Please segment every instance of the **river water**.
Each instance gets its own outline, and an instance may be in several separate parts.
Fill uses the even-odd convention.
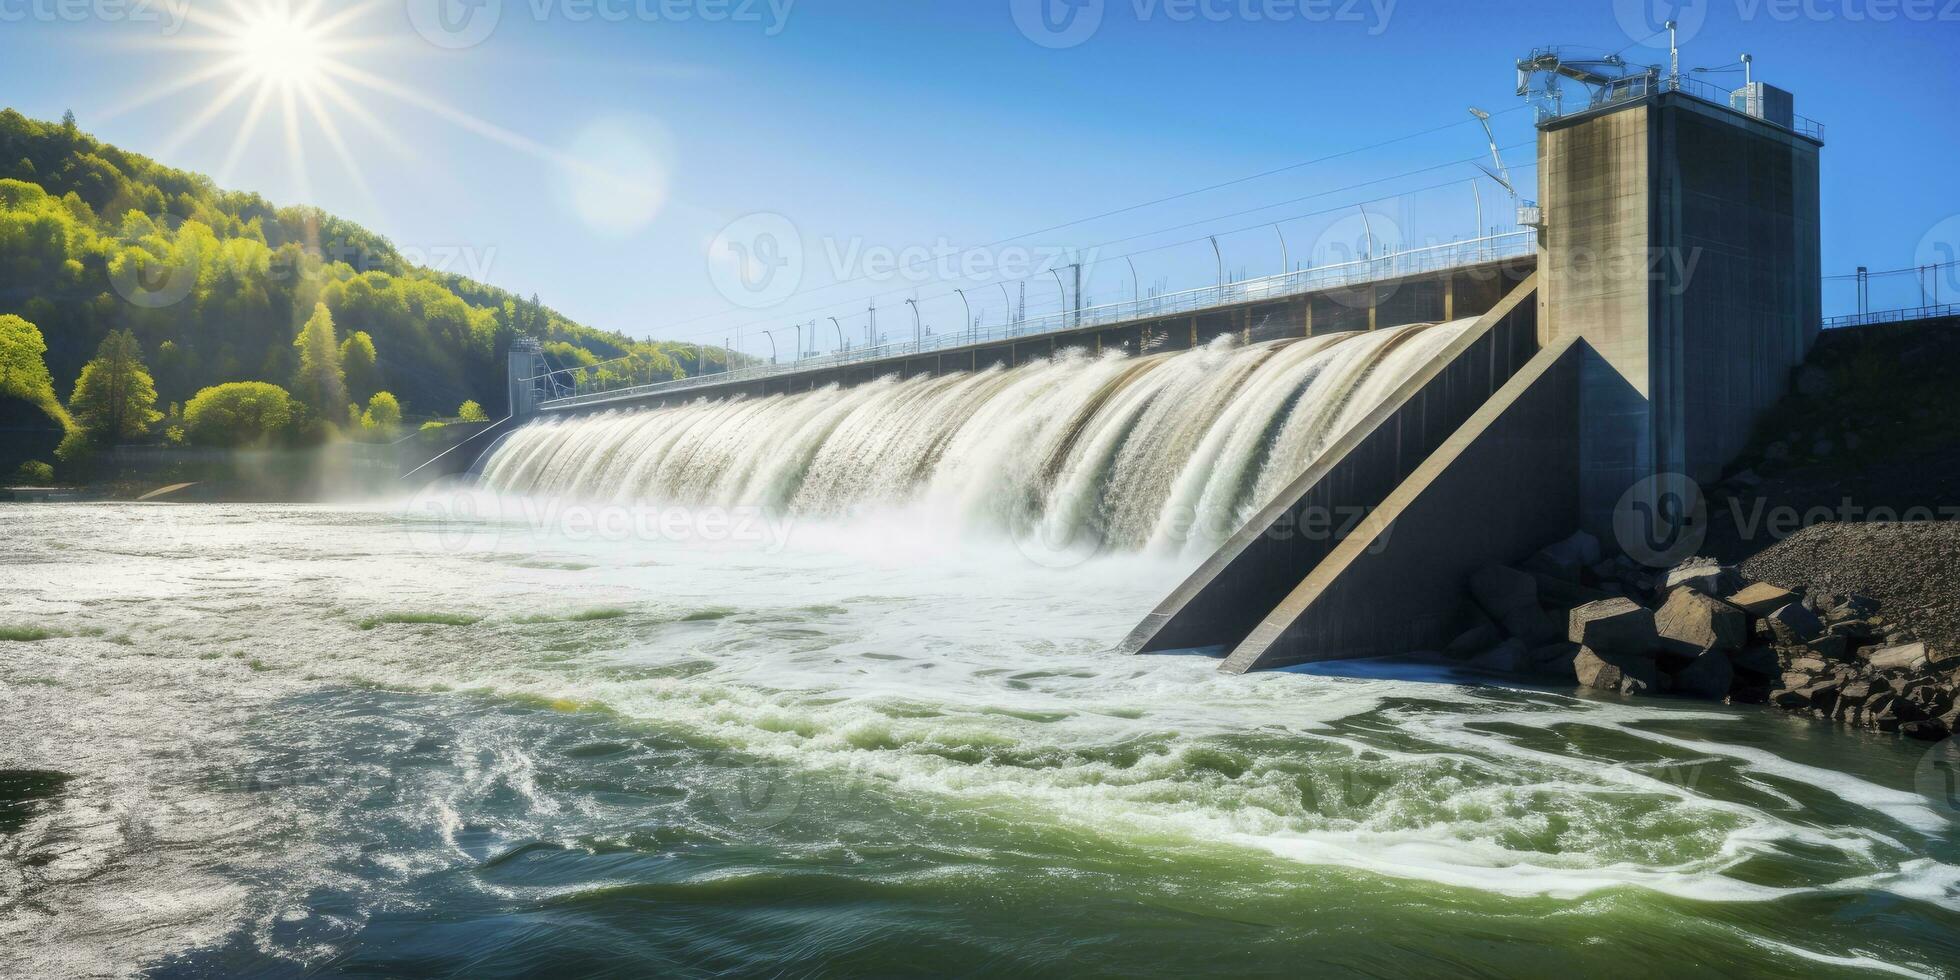
[[[464,493],[371,507],[0,505],[0,976],[390,975],[889,973],[1660,975],[1960,975],[1960,849],[1953,794],[1927,778],[1945,750],[1758,710],[1495,686],[1425,670],[1380,667],[1222,676],[1204,656],[1125,657],[1106,651],[1187,569],[1190,556],[1054,556],[900,509],[784,522],[710,511],[578,511]]]

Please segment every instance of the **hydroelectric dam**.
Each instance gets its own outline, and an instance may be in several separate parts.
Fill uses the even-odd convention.
[[[1783,393],[1822,325],[1818,184],[1822,129],[1792,112],[1789,94],[1754,81],[1734,93],[1656,70],[1613,70],[1540,52],[1519,64],[1522,95],[1530,74],[1562,79],[1569,91],[1537,114],[1537,203],[1514,232],[934,337],[648,385],[592,385],[593,370],[546,371],[534,343],[511,351],[511,421],[471,469],[495,491],[691,504],[756,504],[806,516],[837,516],[864,505],[917,506],[966,526],[992,527],[1059,554],[1100,549],[1178,554],[1203,563],[1118,645],[1132,653],[1191,650],[1221,653],[1227,672],[1439,648],[1464,628],[1466,581],[1478,567],[1517,561],[1582,527],[1612,548],[1628,539],[1628,517],[1668,512],[1688,481],[1710,481],[1743,449],[1753,424]]]

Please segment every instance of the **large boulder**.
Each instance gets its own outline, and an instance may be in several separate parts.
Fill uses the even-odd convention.
[[[1625,694],[1651,693],[1661,690],[1660,675],[1654,662],[1646,657],[1604,653],[1582,645],[1575,656],[1574,665],[1575,676],[1581,685],[1598,690],[1616,691]]]
[[[1528,573],[1503,566],[1488,566],[1471,575],[1469,588],[1474,600],[1507,634],[1530,643],[1543,643],[1558,637],[1557,627],[1539,606],[1537,578]]]
[[[1824,632],[1824,624],[1816,614],[1800,603],[1793,602],[1780,607],[1765,617],[1765,621],[1778,640],[1791,644],[1801,644],[1817,638]]]
[[[1871,669],[1879,671],[1897,670],[1902,671],[1916,671],[1924,669],[1930,663],[1924,643],[1910,643],[1867,651],[1865,660]]]
[[[1527,654],[1531,672],[1544,676],[1568,680],[1575,678],[1575,663],[1579,647],[1569,642],[1558,642],[1534,648]]]
[[[1748,641],[1748,623],[1745,615],[1737,609],[1689,587],[1676,587],[1654,616],[1656,630],[1669,650],[1680,655],[1692,657],[1709,650],[1733,651],[1741,649]]]
[[[1512,638],[1470,659],[1465,666],[1475,669],[1503,673],[1518,673],[1523,671],[1527,665],[1527,650],[1520,640]]]
[[[1685,586],[1709,596],[1718,596],[1732,593],[1741,582],[1734,567],[1722,565],[1713,558],[1698,557],[1689,559],[1668,572],[1663,581],[1663,588],[1670,590]]]
[[[1751,645],[1731,654],[1731,663],[1735,670],[1740,673],[1762,679],[1775,678],[1781,669],[1774,649],[1760,645]]]
[[[1569,612],[1567,639],[1600,653],[1628,657],[1653,657],[1659,645],[1653,612],[1627,598],[1617,597],[1587,603]]]
[[[1789,590],[1764,582],[1756,582],[1748,585],[1728,596],[1726,602],[1753,616],[1765,616],[1780,608],[1799,601],[1799,597]]]
[[[1448,657],[1460,660],[1470,658],[1502,641],[1503,637],[1498,627],[1487,619],[1480,616],[1479,621],[1450,641],[1443,652]]]
[[[1727,653],[1718,649],[1711,649],[1692,659],[1683,667],[1671,673],[1672,689],[1675,693],[1714,700],[1721,699],[1729,693],[1734,681],[1734,671]]]
[[[1533,568],[1569,581],[1579,581],[1581,571],[1598,563],[1603,555],[1598,538],[1583,530],[1576,531],[1565,539],[1541,550],[1527,563]]]

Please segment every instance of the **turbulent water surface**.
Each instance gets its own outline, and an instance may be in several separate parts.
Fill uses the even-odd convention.
[[[1945,750],[1754,710],[1475,685],[1462,677],[1376,667],[1226,677],[1200,656],[1125,657],[1108,651],[1237,517],[1291,477],[1458,328],[1070,363],[610,416],[524,429],[490,463],[487,486],[372,507],[0,504],[0,976],[255,975],[467,976],[932,973],[1471,975],[1960,975],[1960,842]]]

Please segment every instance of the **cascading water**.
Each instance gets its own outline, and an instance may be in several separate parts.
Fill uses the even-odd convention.
[[[534,423],[515,432],[486,463],[482,482],[494,491],[618,502],[756,506],[797,515],[838,517],[863,508],[922,506],[967,526],[996,528],[1061,544],[1086,541],[1115,548],[1171,553],[1215,544],[1311,464],[1334,441],[1473,322],[1461,321],[1239,345],[1227,335],[1200,349],[1138,357],[1071,352],[1020,366],[751,399],[716,400]]]

